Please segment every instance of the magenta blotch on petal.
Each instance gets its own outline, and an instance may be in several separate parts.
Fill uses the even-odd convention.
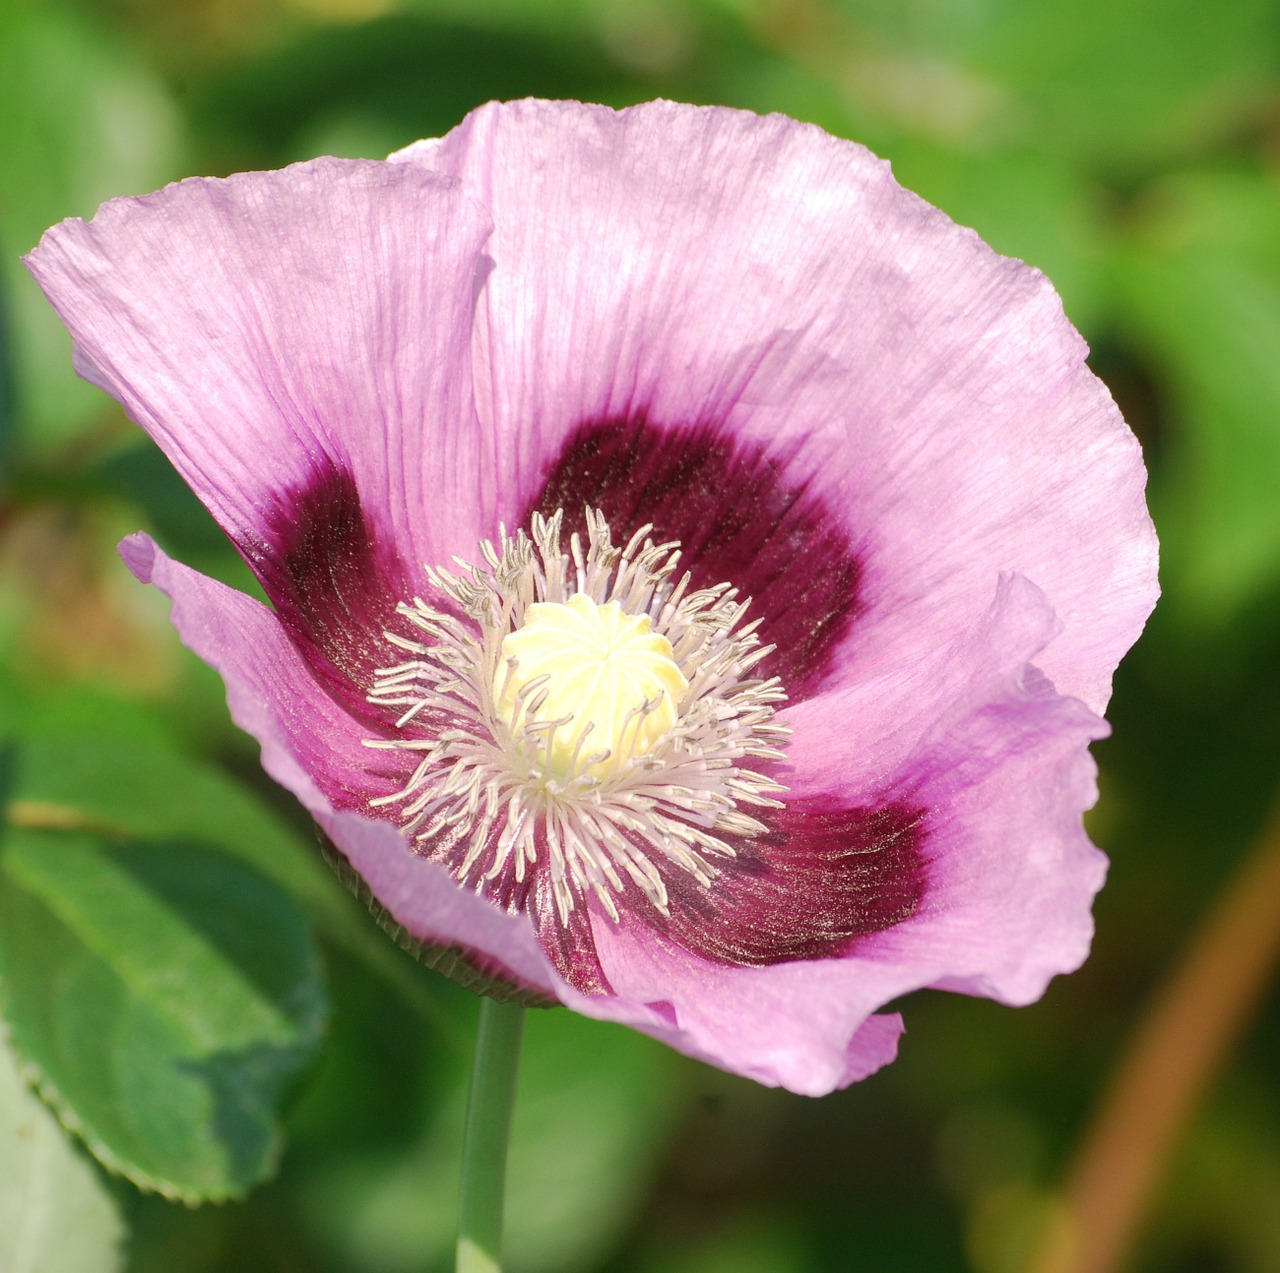
[[[882,1005],[927,985],[1025,1004],[1085,957],[1105,865],[1080,820],[1097,793],[1088,744],[1102,735],[1111,674],[1155,603],[1155,551],[1140,455],[1047,282],[897,186],[886,165],[857,146],[780,117],[656,102],[629,110],[531,101],[482,107],[445,138],[416,144],[386,163],[321,160],[276,172],[185,182],[51,229],[28,262],[73,335],[78,369],[124,403],[210,508],[263,583],[270,609],[170,560],[143,535],[121,548],[132,571],[168,594],[181,639],[223,674],[234,719],[261,742],[265,769],[303,802],[387,923],[519,992],[633,1026],[716,1065],[814,1095],[860,1079],[894,1057],[903,1023]],[[604,755],[581,720],[540,720],[536,677],[522,698],[503,697],[504,639],[536,605],[564,604],[574,592],[652,624],[644,658],[672,658],[683,693],[670,730],[623,756]],[[550,746],[556,729],[577,730],[572,760]],[[622,709],[645,721],[655,704],[642,697]]]
[[[499,509],[511,521],[523,510],[518,495],[536,487],[583,423],[644,418],[659,429],[710,423],[787,461],[789,483],[823,496],[864,560],[858,601],[878,615],[841,653],[851,672],[869,677],[961,632],[982,615],[996,573],[1017,570],[1042,588],[1065,626],[1041,663],[1059,691],[1104,709],[1113,668],[1138,635],[1156,597],[1156,544],[1143,499],[1145,472],[1136,442],[1084,360],[1086,350],[1044,275],[997,253],[894,181],[889,166],[861,147],[784,118],[658,102],[617,113],[600,106],[528,101],[480,108],[444,138],[413,145],[392,159],[457,176],[494,217],[489,250],[498,264],[479,302],[477,411],[503,441],[493,477]]]
[[[172,620],[187,647],[218,670],[227,685],[230,710],[237,724],[261,742],[263,765],[271,777],[296,795],[386,909],[423,944],[458,949],[468,954],[480,972],[505,978],[535,991],[552,992],[555,979],[526,925],[458,887],[441,867],[405,851],[402,836],[384,821],[353,810],[352,793],[372,782],[375,790],[386,791],[392,783],[371,777],[361,725],[332,699],[273,614],[254,600],[167,557],[146,535],[136,534],[123,541],[120,552],[134,575],[164,592],[172,600]]]
[[[364,161],[321,159],[276,172],[240,174],[225,180],[190,179],[143,198],[111,200],[89,223],[71,219],[52,230],[26,261],[74,337],[78,370],[112,393],[158,442],[243,552],[262,538],[282,493],[306,488],[326,465],[352,474],[371,525],[409,562],[446,557],[489,531],[477,499],[483,442],[472,405],[469,354],[475,294],[483,276],[489,224],[485,211],[451,179],[417,169]],[[449,519],[432,519],[428,509],[445,496],[455,510]]]
[[[859,610],[859,567],[854,547],[846,541],[841,519],[802,482],[786,480],[785,452],[735,438],[731,432],[706,423],[669,430],[658,429],[642,417],[584,424],[566,439],[547,474],[535,505],[542,512],[577,510],[589,504],[602,510],[619,537],[652,522],[656,536],[681,542],[695,586],[708,587],[729,579],[753,601],[764,641],[776,647],[761,666],[764,672],[781,676],[793,701],[819,689],[831,657]]]

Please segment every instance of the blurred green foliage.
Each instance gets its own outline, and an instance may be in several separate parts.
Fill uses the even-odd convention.
[[[1022,1013],[934,994],[912,999],[901,1061],[861,1086],[816,1104],[704,1069],[630,1033],[554,1012],[531,1019],[511,1172],[511,1268],[693,1273],[924,1269],[1016,1273],[1053,1209],[1053,1189],[1139,1009],[1259,826],[1280,777],[1280,2],[1171,0],[5,0],[0,18],[0,775],[10,823],[0,841],[0,993],[18,1063],[0,1051],[0,1269],[380,1273],[447,1267],[472,1000],[395,951],[318,866],[311,829],[259,772],[253,747],[229,725],[217,678],[176,644],[161,599],[135,585],[113,556],[118,536],[143,525],[197,567],[251,589],[246,570],[166,463],[105,397],[72,377],[63,330],[16,260],[54,220],[193,172],[218,173],[328,153],[375,156],[448,127],[486,98],[566,95],[623,104],[657,95],[786,112],[867,144],[893,161],[901,179],[1004,250],[1046,270],[1148,452],[1167,599],[1117,681],[1113,739],[1098,747],[1104,798],[1091,827],[1114,861],[1092,961]],[[1274,997],[1169,1166],[1135,1269],[1264,1273],[1279,1268],[1280,1016]],[[279,1165],[277,1177],[235,1205],[189,1211],[102,1173],[49,1110],[130,1181],[192,1200],[240,1194]]]
[[[76,1269],[84,1273],[117,1273],[123,1266],[122,1238],[124,1232],[118,1209],[98,1172],[76,1149],[55,1118],[26,1083],[8,1046],[0,1043],[0,1178],[6,1185],[0,1192],[0,1247],[7,1269]]]

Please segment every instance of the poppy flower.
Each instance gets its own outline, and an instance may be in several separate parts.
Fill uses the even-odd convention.
[[[233,718],[260,741],[265,769],[303,801],[384,923],[481,987],[627,1023],[721,1067],[814,1095],[859,1079],[894,1057],[902,1020],[878,1009],[926,985],[1026,1004],[1085,957],[1105,861],[1081,826],[1097,791],[1088,742],[1102,736],[1111,675],[1155,601],[1155,551],[1140,453],[1047,281],[909,193],[864,149],[788,119],[657,102],[625,110],[532,101],[481,108],[451,133],[378,162],[321,159],[279,171],[186,181],[51,229],[28,263],[74,337],[75,363],[155,439],[257,573],[270,608],[170,559],[144,534],[122,545],[130,569],[168,594],[180,637],[224,676]]]

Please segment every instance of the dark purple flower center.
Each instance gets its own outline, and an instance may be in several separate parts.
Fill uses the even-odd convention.
[[[761,620],[760,638],[778,647],[752,675],[778,676],[792,699],[817,693],[858,613],[859,563],[830,510],[806,482],[790,479],[785,462],[707,425],[661,430],[641,420],[583,425],[554,460],[528,513],[565,511],[565,533],[586,531],[586,507],[600,508],[618,544],[649,522],[656,540],[679,540],[694,590],[729,583],[751,599],[750,618]],[[668,900],[664,911],[625,877],[617,897],[624,924],[641,923],[653,937],[720,964],[757,965],[844,955],[860,941],[904,921],[917,911],[926,886],[926,812],[899,797],[856,806],[833,795],[784,799],[782,808],[754,811],[764,829],[733,836],[733,857],[715,859],[711,880],[660,863]],[[385,633],[405,630],[396,606],[423,588],[371,526],[349,471],[326,461],[302,490],[283,492],[266,517],[266,535],[240,543],[290,634],[329,691],[364,722],[381,746],[397,736],[393,712],[367,701],[379,670],[394,662]],[[554,854],[545,829],[538,831],[533,865],[518,878],[504,869],[492,874],[460,865],[466,849],[456,827],[436,838],[429,824],[415,845],[503,907],[529,913],[547,953],[567,979],[586,991],[607,991],[588,917],[597,905],[585,895],[567,912],[545,866]],[[328,794],[340,807],[370,808],[369,800],[388,798],[392,752],[371,752],[367,792],[334,783]],[[786,786],[786,764],[775,760],[755,766]],[[417,737],[430,736],[432,714],[416,719]],[[491,828],[495,853],[504,830],[501,816]]]
[[[586,422],[573,431],[548,469],[542,489],[522,512],[522,526],[534,511],[549,515],[562,508],[571,528],[581,531],[584,507],[600,508],[620,541],[645,524],[653,523],[655,538],[680,542],[695,587],[709,587],[727,581],[752,600],[751,615],[762,620],[762,640],[778,648],[761,666],[762,674],[780,676],[792,701],[800,701],[820,690],[834,653],[859,613],[860,564],[836,517],[807,482],[789,476],[786,457],[776,457],[708,422],[662,429],[639,415],[622,420]]]
[[[386,631],[396,625],[396,607],[413,585],[396,551],[371,525],[351,471],[325,455],[317,460],[312,478],[301,488],[281,491],[272,506],[263,510],[264,533],[260,537],[238,536],[237,545],[258,578],[290,636],[329,691],[353,713],[363,718],[371,716],[364,697],[376,669],[386,663]]]

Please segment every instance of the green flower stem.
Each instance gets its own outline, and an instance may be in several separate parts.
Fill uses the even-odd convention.
[[[465,1125],[462,1156],[456,1273],[500,1273],[500,1261],[507,1150],[514,1106],[525,1010],[523,1006],[482,998]]]

